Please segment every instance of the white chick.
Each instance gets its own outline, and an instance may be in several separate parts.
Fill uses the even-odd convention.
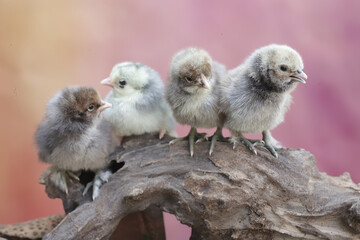
[[[159,132],[159,139],[163,138],[164,134],[167,133],[172,136],[176,136],[175,128],[176,124],[169,106],[164,97],[164,85],[159,75],[156,71],[149,67],[140,63],[125,62],[114,65],[110,75],[111,76],[100,82],[113,88],[106,97],[105,100],[112,104],[112,108],[104,111],[104,118],[111,123],[115,132],[119,139],[120,144],[124,136],[139,135],[147,133]]]

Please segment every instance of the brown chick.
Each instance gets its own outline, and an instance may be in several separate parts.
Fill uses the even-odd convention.
[[[104,173],[102,170],[108,165],[108,155],[114,151],[116,145],[116,141],[112,134],[110,124],[99,117],[101,112],[105,109],[111,107],[109,103],[102,101],[98,92],[90,87],[67,87],[58,93],[49,101],[44,119],[37,129],[36,136],[36,142],[39,152],[39,159],[43,162],[50,163],[52,167],[50,178],[54,184],[67,193],[66,175],[70,175],[76,178],[74,172],[81,170],[90,170],[96,172],[95,181],[100,179]],[[93,189],[93,197],[95,199],[98,189]]]
[[[196,128],[209,128],[218,127],[212,139],[209,152],[210,156],[213,151],[216,140],[223,137],[221,132],[223,123],[219,111],[219,97],[220,90],[218,86],[222,78],[226,76],[226,69],[222,64],[215,62],[205,50],[197,48],[187,48],[175,54],[171,63],[170,70],[169,81],[166,90],[166,97],[173,111],[175,119],[182,124],[190,125],[191,129],[187,137],[175,139],[169,143],[172,144],[178,141],[188,139],[190,148],[190,155],[193,156],[194,148],[194,141],[202,141],[206,139],[204,134],[197,133]]]

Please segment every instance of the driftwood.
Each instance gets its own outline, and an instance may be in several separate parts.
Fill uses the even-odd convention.
[[[63,199],[65,209],[69,212],[60,224],[43,238],[48,240],[81,239],[109,239],[117,227],[120,220],[131,214],[151,208],[155,208],[173,214],[183,223],[192,227],[192,239],[323,239],[360,239],[360,186],[352,182],[348,172],[339,177],[331,177],[317,170],[315,157],[305,150],[286,149],[278,151],[280,158],[275,158],[265,149],[259,146],[258,155],[254,155],[243,146],[239,146],[234,151],[229,143],[217,143],[212,157],[208,156],[209,142],[196,144],[194,158],[189,157],[187,142],[180,142],[169,147],[167,139],[160,141],[152,134],[124,139],[123,147],[119,147],[112,157],[118,161],[126,163],[111,178],[109,182],[102,186],[99,197],[94,201],[80,195],[84,186],[78,183],[72,183],[68,197],[49,184],[46,189],[50,197],[59,197]],[[119,237],[121,232],[117,231]]]

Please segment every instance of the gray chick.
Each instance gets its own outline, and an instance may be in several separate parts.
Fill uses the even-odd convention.
[[[96,172],[94,183],[98,186],[99,179],[109,175],[103,169],[109,164],[108,159],[108,155],[114,151],[116,144],[116,139],[113,137],[110,124],[99,117],[100,113],[105,109],[111,107],[109,103],[102,101],[97,91],[90,87],[67,87],[55,95],[49,102],[47,106],[45,117],[42,122],[38,127],[36,134],[36,142],[38,149],[39,160],[51,164],[51,173],[50,178],[54,184],[67,193],[68,191],[66,180],[67,176],[77,178],[74,172],[81,170],[90,170]],[[98,189],[93,188],[93,199],[97,196]]]
[[[303,71],[303,62],[301,57],[295,50],[288,46],[272,44],[261,48],[257,50],[242,64],[234,69],[229,71],[226,79],[221,86],[222,95],[221,104],[221,111],[225,113],[226,117],[224,126],[230,130],[233,135],[232,140],[234,144],[234,148],[239,141],[245,144],[252,152],[257,153],[253,146],[261,142],[276,158],[278,155],[275,149],[280,149],[281,145],[272,137],[270,131],[284,120],[284,116],[290,105],[292,98],[290,94],[296,87],[298,83],[306,83],[307,76]],[[262,132],[263,137],[263,141],[258,141],[247,139],[241,133],[259,133]]]
[[[215,62],[205,50],[197,48],[187,48],[176,53],[171,62],[169,80],[166,89],[166,97],[173,111],[175,119],[182,124],[190,125],[191,129],[188,136],[171,141],[170,144],[183,140],[189,140],[190,154],[193,157],[194,149],[194,142],[206,140],[204,133],[197,133],[196,128],[209,128],[218,127],[212,138],[209,153],[211,155],[213,151],[215,143],[218,139],[223,139],[222,134],[223,119],[219,113],[220,90],[219,85],[222,80],[226,75],[226,68],[222,64]]]

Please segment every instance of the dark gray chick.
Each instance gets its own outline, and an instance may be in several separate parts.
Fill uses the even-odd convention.
[[[220,89],[219,88],[220,81],[226,76],[226,68],[219,63],[215,62],[205,50],[197,48],[187,48],[176,53],[171,62],[169,80],[166,89],[166,97],[173,111],[175,119],[182,124],[190,125],[191,129],[187,137],[175,139],[169,143],[172,144],[181,140],[189,140],[190,150],[190,155],[193,156],[194,148],[194,141],[202,141],[206,139],[205,134],[197,133],[196,128],[209,128],[218,127],[215,133],[212,137],[209,154],[211,155],[216,141],[222,139],[222,132],[223,120],[219,114]]]
[[[61,189],[67,193],[68,190],[66,180],[66,176],[76,177],[75,172],[81,170],[90,170],[96,172],[95,181],[101,179],[109,174],[102,171],[108,164],[108,155],[114,151],[116,144],[116,140],[112,134],[110,124],[99,117],[100,113],[105,109],[112,106],[109,103],[102,101],[97,91],[90,87],[67,87],[58,93],[49,101],[44,119],[38,127],[36,134],[36,142],[38,149],[39,158],[42,162],[51,163],[51,172],[50,179]],[[98,189],[93,188],[93,199],[97,196]]]
[[[225,113],[226,117],[224,126],[230,130],[233,135],[232,140],[234,144],[234,148],[239,141],[245,144],[252,152],[257,153],[253,146],[261,142],[276,158],[278,155],[276,150],[282,147],[271,135],[270,131],[284,120],[284,116],[290,105],[292,98],[290,94],[296,87],[298,83],[306,83],[307,76],[303,71],[303,62],[301,57],[295,50],[288,46],[272,44],[261,48],[257,50],[242,64],[236,68],[229,71],[226,80],[222,82],[221,89],[221,111]],[[261,133],[263,134],[263,141],[256,141],[245,138],[241,133]]]

